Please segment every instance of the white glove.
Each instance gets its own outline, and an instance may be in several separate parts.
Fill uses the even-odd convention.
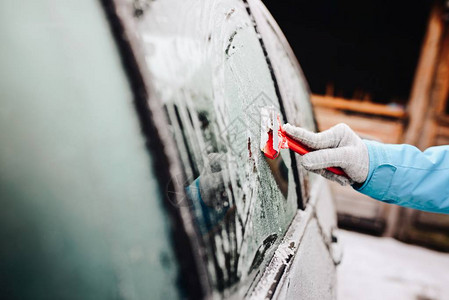
[[[325,131],[318,133],[314,133],[299,127],[296,127],[286,123],[283,128],[290,137],[311,148],[316,150],[304,155],[301,162],[305,169],[312,171],[321,175],[342,185],[345,185],[365,182],[368,175],[369,167],[369,156],[367,147],[360,137],[346,124],[341,123]],[[343,176],[337,175],[325,169],[328,167],[341,167],[349,177],[349,179]]]

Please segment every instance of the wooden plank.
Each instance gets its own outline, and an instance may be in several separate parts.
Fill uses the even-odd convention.
[[[436,115],[435,118],[437,122],[438,125],[443,126],[449,126],[449,115],[443,114],[438,114],[440,115]]]
[[[445,114],[445,110],[449,94],[449,31],[446,30],[442,43],[441,50],[439,54],[435,75],[430,96],[430,103],[423,130],[419,143],[420,148],[426,148],[436,144],[439,127],[442,123],[449,124],[448,120],[449,116]]]
[[[435,99],[436,112],[440,114],[445,112],[446,105],[449,98],[449,26],[446,25],[445,35],[443,39],[442,48],[440,55],[439,62],[436,74],[435,84],[432,95]]]
[[[323,107],[315,107],[316,116],[320,132],[321,131],[325,130],[339,123],[346,123],[358,134],[362,137],[379,141],[386,143],[399,143],[402,137],[404,125],[400,120],[387,120],[380,118],[363,116],[353,115],[348,115],[341,111]]]
[[[442,10],[437,0],[434,5],[431,12],[428,25],[416,71],[410,97],[408,111],[410,118],[408,127],[404,137],[404,142],[410,144],[418,145],[419,139],[423,133],[424,122],[428,113],[430,98],[430,94],[433,82],[437,59],[440,49],[441,39],[443,32],[444,25],[442,17]]]
[[[338,97],[328,96],[313,94],[311,98],[312,102],[315,107],[324,107],[357,112],[370,114],[374,115],[391,117],[398,118],[404,118],[406,115],[405,111],[400,107],[394,107],[382,104],[375,103],[357,100],[350,100]]]
[[[449,145],[449,137],[447,136],[437,136],[435,140],[435,145]]]
[[[449,127],[447,126],[438,126],[437,129],[437,135],[441,137],[449,137]]]

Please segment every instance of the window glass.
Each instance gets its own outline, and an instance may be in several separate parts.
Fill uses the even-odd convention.
[[[285,37],[276,23],[266,8],[257,1],[250,1],[251,12],[257,22],[258,30],[261,35],[273,68],[282,98],[283,105],[284,105],[288,121],[295,124],[312,131],[316,130],[310,98],[309,89],[299,64]]]
[[[280,29],[266,8],[257,1],[249,0],[252,13],[257,23],[258,29],[262,37],[275,74],[282,100],[288,122],[292,124],[312,131],[316,131],[316,126],[312,106],[310,100],[310,92],[300,66],[292,50]],[[308,179],[316,178],[317,174],[307,171],[299,166],[300,171],[303,197],[303,201],[306,201],[308,197]],[[297,161],[301,159],[296,153]]]
[[[208,269],[217,293],[228,294],[237,291],[243,296],[253,280],[267,264],[296,212],[298,199],[296,183],[293,173],[291,153],[283,149],[278,159],[272,161],[266,160],[260,149],[260,108],[269,105],[280,110],[274,82],[253,21],[242,1],[172,1],[151,2],[146,10],[139,18],[139,34],[144,44],[146,61],[151,75],[155,96],[164,102],[173,135],[177,142],[178,151],[184,166],[184,173],[179,176],[183,179],[188,199],[206,248]]]

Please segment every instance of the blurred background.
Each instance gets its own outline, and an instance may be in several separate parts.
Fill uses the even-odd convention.
[[[300,62],[311,89],[319,129],[324,130],[341,122],[348,123],[361,137],[388,143],[405,143],[412,144],[423,150],[431,146],[449,144],[449,28],[448,23],[449,1],[340,1],[336,0],[316,1],[267,1],[265,3],[285,33]],[[359,194],[349,188],[334,184],[339,227],[383,237],[392,237],[400,241],[445,252],[449,252],[449,216],[424,212],[385,204]],[[346,278],[341,278],[340,296],[353,297],[344,286],[348,276],[355,280],[361,276],[376,277],[376,265],[382,265],[390,258],[384,253],[393,253],[404,259],[399,277],[404,276],[418,258],[407,252],[420,250],[403,250],[403,245],[391,239],[377,239],[360,235],[349,235],[345,249],[349,253],[341,268]],[[416,280],[402,278],[404,285],[412,289],[419,285]],[[376,260],[369,256],[369,248],[384,254],[383,259]],[[433,258],[431,252],[422,252],[420,260],[431,263]],[[365,271],[353,267],[358,264],[367,264]],[[438,278],[438,270],[429,270],[429,275]],[[378,287],[391,287],[391,277],[386,286],[379,283]],[[378,295],[372,287],[374,300]],[[357,256],[357,246],[363,255]],[[431,292],[425,299],[433,299]],[[383,249],[387,242],[389,250]]]
[[[448,92],[449,88],[449,58],[448,1],[342,1],[328,0],[319,2],[309,1],[264,1],[286,35],[300,62],[311,89],[319,129],[324,130],[340,122],[348,123],[361,137],[388,143],[407,143],[415,145],[421,149],[436,145],[449,144]],[[373,201],[349,189],[333,185],[337,196],[337,206],[340,226],[382,236],[394,236],[400,240],[418,244],[449,252],[449,216],[427,213],[396,207]]]

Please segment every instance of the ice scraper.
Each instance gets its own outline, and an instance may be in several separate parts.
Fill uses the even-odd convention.
[[[261,138],[260,147],[266,157],[272,159],[276,158],[279,154],[280,149],[290,149],[299,154],[302,155],[306,154],[314,150],[289,137],[282,128],[279,115],[273,106],[269,106],[261,108]],[[338,167],[328,167],[327,170],[335,174],[348,177],[344,171]]]

